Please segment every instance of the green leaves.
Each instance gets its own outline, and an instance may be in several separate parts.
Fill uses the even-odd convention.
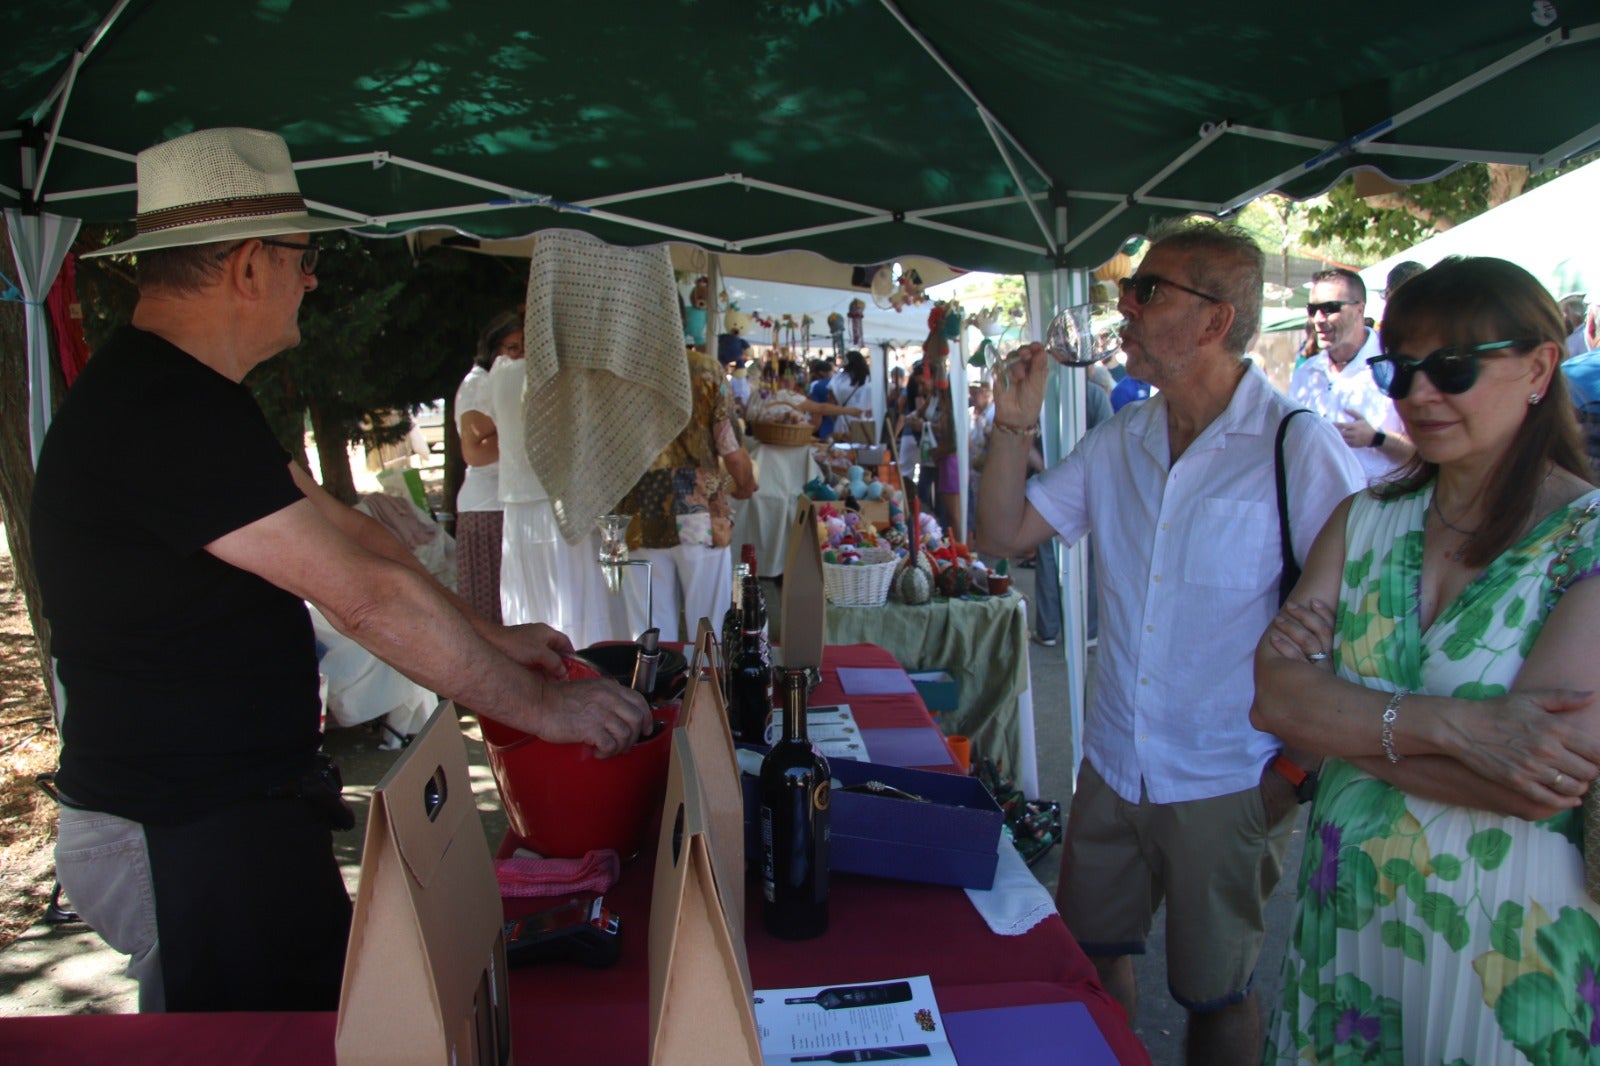
[[[1472,859],[1486,870],[1494,870],[1502,864],[1510,851],[1513,839],[1507,832],[1498,828],[1489,828],[1473,834],[1467,839],[1467,852]]]
[[[1381,927],[1382,944],[1387,947],[1400,949],[1407,958],[1418,963],[1425,963],[1425,943],[1422,934],[1412,927],[1399,921],[1385,921]]]
[[[1522,904],[1507,900],[1502,902],[1496,912],[1490,928],[1491,946],[1498,952],[1514,962],[1520,961],[1522,957],[1521,931],[1526,917],[1526,910]]]

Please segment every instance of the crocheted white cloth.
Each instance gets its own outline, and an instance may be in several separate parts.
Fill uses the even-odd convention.
[[[526,311],[526,384],[523,395],[525,445],[530,463],[553,502],[563,537],[571,544],[590,534],[599,515],[610,513],[658,455],[687,425],[693,409],[676,283],[668,250],[663,246],[636,249],[611,246],[583,233],[547,231],[539,235],[531,258]]]

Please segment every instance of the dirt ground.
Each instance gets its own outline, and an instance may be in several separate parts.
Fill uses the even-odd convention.
[[[57,738],[52,711],[39,668],[37,651],[21,592],[16,586],[11,556],[0,527],[0,949],[7,945],[43,915],[53,885],[51,849],[55,826],[54,804],[34,782],[37,775],[54,770],[57,759]]]

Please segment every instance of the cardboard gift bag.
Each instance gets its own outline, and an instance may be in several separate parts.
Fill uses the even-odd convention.
[[[511,1060],[501,899],[482,826],[475,807],[465,747],[452,703],[443,703],[377,786],[371,802],[337,1023],[336,1048],[339,1066],[435,1066],[446,1063],[475,1066],[506,1066]]]
[[[814,501],[802,496],[798,502],[786,549],[781,611],[782,665],[788,669],[820,669],[825,641],[825,619],[826,609],[821,544]]]
[[[761,1066],[762,1056],[753,1010],[753,991],[741,926],[732,925],[724,899],[743,890],[742,869],[731,883],[720,877],[713,855],[715,830],[710,822],[688,728],[676,728],[657,855],[650,921],[650,1061],[653,1066]]]

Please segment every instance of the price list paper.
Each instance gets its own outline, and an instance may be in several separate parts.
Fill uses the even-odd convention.
[[[793,1063],[872,1062],[909,1060],[924,1064],[956,1064],[929,977],[921,976],[899,980],[755,991],[754,1006],[765,1066],[783,1066]]]

